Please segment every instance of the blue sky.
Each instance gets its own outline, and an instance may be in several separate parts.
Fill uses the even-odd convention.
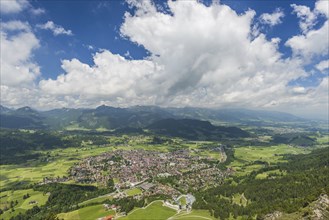
[[[23,65],[28,66],[25,78],[16,81],[10,78],[20,79],[21,73],[6,73],[6,66],[1,70],[2,84],[2,104],[15,107],[25,105],[32,105],[36,108],[44,109],[56,107],[89,107],[105,104],[117,106],[142,105],[223,107],[229,106],[272,109],[304,114],[300,106],[310,105],[309,109],[305,110],[305,115],[320,114],[325,117],[328,106],[327,85],[329,52],[325,49],[328,45],[327,35],[320,33],[318,38],[309,37],[325,31],[328,18],[328,5],[313,1],[295,1],[283,0],[269,1],[225,0],[214,3],[210,1],[190,1],[180,2],[152,1],[39,1],[14,0],[1,2],[2,41],[9,44],[25,33],[31,37],[30,46],[20,53],[26,55],[16,59],[9,58],[20,51],[1,51],[2,54],[8,54],[8,69]],[[246,50],[253,50],[249,56],[254,58],[249,60],[245,58],[240,62],[238,57]],[[94,89],[85,89],[76,85],[87,84],[88,79]],[[228,70],[229,65],[240,66],[238,73]],[[275,62],[271,65],[266,61],[277,56]],[[90,69],[85,72],[80,69],[86,64]],[[98,66],[102,65],[110,68],[109,72]],[[24,24],[29,27],[18,27],[17,22]],[[31,94],[25,98],[23,89]],[[95,64],[95,57],[99,57],[100,63]],[[281,81],[266,85],[274,79]],[[238,44],[246,49],[233,48]],[[1,62],[7,62],[5,55]],[[279,94],[268,97],[275,92]],[[124,70],[132,72],[120,73]],[[321,68],[316,67],[322,62]],[[189,11],[183,9],[191,7]]]

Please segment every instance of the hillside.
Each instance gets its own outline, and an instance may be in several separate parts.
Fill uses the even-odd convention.
[[[202,121],[193,119],[165,119],[156,122],[147,127],[149,129],[157,134],[168,135],[174,137],[179,137],[194,140],[218,140],[222,138],[228,138],[247,137],[250,135],[241,129],[236,127],[232,127],[214,126],[210,122],[206,121]]]

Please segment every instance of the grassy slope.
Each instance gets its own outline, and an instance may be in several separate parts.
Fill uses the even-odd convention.
[[[93,203],[102,203],[104,201],[109,199],[110,200],[114,197],[110,196],[99,196],[101,197],[92,198],[94,199],[87,200],[81,203],[79,203],[79,206],[92,204]]]
[[[102,204],[98,205],[97,205],[85,207],[71,212],[58,214],[58,218],[66,220],[94,220],[98,218],[110,215],[115,215],[115,212],[111,210],[107,211],[104,208]]]
[[[186,212],[182,212],[176,215],[171,218],[173,220],[203,220],[201,219],[210,220],[214,220],[215,218],[210,215],[209,211],[205,210],[192,210],[192,211],[188,213]]]
[[[35,191],[31,189],[26,190],[6,191],[0,193],[0,198],[1,196],[0,202],[0,206],[2,209],[6,206],[9,207],[11,201],[18,201],[18,204],[14,206],[15,211],[11,213],[11,210],[6,211],[2,216],[1,214],[1,218],[8,219],[13,216],[17,215],[20,212],[24,213],[27,209],[31,209],[35,205],[36,205],[40,206],[45,204],[48,198],[48,196],[43,194],[42,192]],[[23,196],[27,194],[27,193],[31,196],[23,201]],[[37,201],[37,204],[32,205],[28,203],[31,201]]]
[[[170,208],[166,207],[162,205],[164,203],[161,201],[156,201],[148,205],[146,208],[142,208],[136,209],[131,212],[126,216],[118,219],[123,220],[134,220],[132,219],[141,220],[139,219],[148,220],[146,219],[155,220],[164,220],[176,214],[176,211]]]

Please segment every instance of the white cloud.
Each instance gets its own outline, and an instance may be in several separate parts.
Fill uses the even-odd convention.
[[[30,10],[33,15],[40,15],[46,13],[45,9],[41,8],[31,8]]]
[[[325,73],[323,72],[329,68],[329,58],[328,60],[324,60],[317,64],[316,67],[320,72]]]
[[[296,13],[297,16],[300,20],[299,25],[301,29],[304,33],[306,32],[314,26],[316,21],[317,16],[316,13],[312,12],[310,8],[306,6],[302,5],[291,4],[292,9],[293,7],[293,12]]]
[[[287,40],[285,45],[291,47],[292,51],[295,56],[303,56],[304,60],[308,62],[315,56],[324,56],[328,54],[329,38],[329,22],[328,18],[329,2],[322,0],[318,0],[315,4],[315,8],[312,12],[309,7],[305,6],[298,6],[293,4],[292,6],[297,15],[300,19],[300,26],[303,32],[301,35],[294,36]],[[317,17],[322,15],[326,15],[326,20],[323,25],[316,29],[313,28],[314,24],[316,23]]]
[[[51,30],[55,36],[60,35],[65,35],[72,36],[73,34],[71,30],[65,30],[62,26],[58,25],[56,25],[53,21],[49,21],[44,24],[41,24],[37,25],[38,28],[46,30]]]
[[[4,31],[27,31],[27,32],[31,31],[31,29],[30,25],[26,22],[24,22],[16,20],[11,20],[13,21],[4,22],[6,23],[1,23],[1,29]]]
[[[131,0],[130,4],[138,9],[134,14],[126,13],[120,32],[126,39],[144,47],[150,52],[151,56],[141,60],[130,60],[106,50],[101,50],[93,55],[93,65],[88,65],[76,59],[62,61],[63,74],[59,75],[56,79],[44,79],[39,82],[38,87],[33,87],[26,92],[24,89],[2,84],[1,90],[5,96],[5,102],[16,106],[24,102],[30,105],[41,108],[66,107],[92,107],[102,104],[118,106],[156,104],[166,106],[183,106],[216,107],[228,106],[245,107],[277,108],[281,110],[297,111],[301,107],[310,106],[308,112],[322,112],[327,106],[326,83],[324,79],[318,87],[308,88],[301,86],[294,87],[288,86],[290,81],[310,75],[303,70],[304,60],[298,56],[283,58],[278,49],[279,38],[268,39],[266,35],[260,32],[257,36],[251,37],[255,13],[251,9],[239,15],[227,5],[215,4],[208,7],[196,1],[169,1],[168,6],[173,14],[167,14],[157,10],[149,0],[140,2]],[[293,37],[285,44],[292,47],[295,54],[322,54],[325,34],[325,28],[321,27],[317,30],[310,30],[302,35]]]
[[[290,81],[306,74],[300,67],[300,60],[283,60],[277,49],[279,39],[275,38],[268,41],[263,33],[251,41],[249,36],[252,22],[255,12],[250,10],[240,16],[227,6],[218,4],[207,7],[200,3],[191,1],[168,2],[174,16],[156,11],[153,5],[148,3],[149,11],[143,7],[139,8],[134,16],[126,14],[125,21],[121,28],[121,33],[130,40],[145,47],[152,55],[146,60],[126,60],[123,56],[115,55],[108,51],[101,51],[94,56],[94,65],[90,66],[75,59],[68,61],[63,61],[62,69],[66,72],[54,80],[44,80],[40,82],[40,86],[44,92],[59,95],[79,95],[85,99],[106,101],[110,100],[113,105],[136,104],[156,104],[182,106],[186,105],[215,107],[232,104],[263,106],[277,99],[287,92],[286,84]]]
[[[32,32],[30,26],[26,23],[18,21],[11,21],[9,22],[1,23],[2,28],[1,31],[1,85],[16,86],[21,86],[33,84],[34,81],[39,74],[39,66],[32,61],[32,54],[34,49],[38,48],[39,44],[38,40]],[[15,31],[14,33],[10,33],[11,31]]]
[[[94,66],[90,66],[75,59],[69,61],[65,59],[62,63],[62,67],[66,74],[59,75],[56,80],[44,80],[40,82],[40,88],[47,93],[57,95],[67,95],[80,96],[91,100],[96,99],[109,98],[120,102],[120,97],[128,98],[131,100],[142,101],[143,93],[150,89],[155,92],[154,85],[149,85],[149,77],[155,72],[159,71],[159,68],[153,62],[145,60],[127,60],[119,55],[115,55],[108,51],[102,51],[94,55]],[[150,95],[151,91],[145,94]]]
[[[284,15],[283,11],[278,8],[272,14],[266,13],[262,14],[260,17],[260,19],[262,23],[267,24],[271,26],[274,26],[278,24],[282,23],[282,19],[284,16]]]
[[[29,2],[26,0],[1,0],[0,3],[0,9],[1,13],[8,14],[12,13],[16,13],[20,12],[29,6]]]
[[[318,0],[315,5],[315,13],[320,14],[322,14],[325,15],[328,19],[329,15],[329,1],[325,0]]]
[[[8,14],[12,14],[19,13],[27,9],[28,11],[34,15],[40,15],[45,13],[45,10],[42,8],[34,8],[30,3],[28,0],[1,0],[0,3],[0,9],[1,13]]]
[[[324,55],[328,54],[328,50],[327,47],[329,44],[329,24],[328,20],[318,29],[309,31],[305,34],[294,36],[288,40],[285,44],[287,46],[291,47],[292,51],[293,51],[294,55],[300,55],[307,59],[311,58],[315,55]]]

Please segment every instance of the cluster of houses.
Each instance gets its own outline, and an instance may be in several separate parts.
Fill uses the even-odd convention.
[[[191,156],[188,150],[182,150],[166,153],[162,153],[154,151],[148,151],[139,149],[141,150],[119,150],[92,157],[88,157],[69,170],[71,178],[78,182],[88,183],[92,183],[96,182],[106,184],[109,178],[113,178],[117,180],[118,187],[123,188],[127,188],[135,185],[148,179],[156,177],[164,177],[181,175],[185,172],[191,172],[207,168],[209,168],[209,164],[203,162],[199,156]]]
[[[135,187],[142,189],[142,195],[135,195],[139,197],[160,194],[168,195],[174,197],[180,195],[182,190],[186,192],[193,190],[198,190],[210,185],[214,186],[222,183],[225,178],[234,171],[229,169],[224,171],[217,168],[216,163],[212,163],[208,161],[207,157],[193,156],[191,151],[185,149],[166,153],[139,149],[137,150],[118,150],[91,157],[86,158],[74,166],[69,171],[69,178],[77,182],[84,183],[96,183],[106,185],[112,179],[115,186],[118,191]],[[217,151],[222,151],[219,147]],[[170,181],[165,181],[170,177]],[[126,196],[122,193],[121,197]]]

